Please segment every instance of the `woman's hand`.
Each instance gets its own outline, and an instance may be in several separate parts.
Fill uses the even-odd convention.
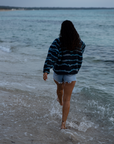
[[[43,78],[46,82],[47,79],[47,75],[49,74],[45,73],[43,74]]]

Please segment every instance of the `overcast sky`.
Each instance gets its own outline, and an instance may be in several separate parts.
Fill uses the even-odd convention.
[[[0,6],[14,6],[29,7],[114,7],[114,0],[0,0]]]

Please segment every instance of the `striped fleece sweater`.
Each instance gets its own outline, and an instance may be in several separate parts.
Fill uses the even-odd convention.
[[[50,69],[53,68],[53,71],[58,74],[60,75],[63,74],[77,74],[82,64],[83,57],[83,53],[85,48],[85,43],[83,41],[79,41],[81,42],[81,49],[80,51],[76,50],[70,51],[64,48],[61,48],[61,43],[59,38],[55,39],[49,48],[46,60],[44,64],[43,73],[48,73],[48,74],[50,73]]]

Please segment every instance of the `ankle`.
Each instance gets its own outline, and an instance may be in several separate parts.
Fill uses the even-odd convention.
[[[66,121],[62,121],[61,129],[66,129]]]
[[[64,124],[65,126],[66,123],[67,122],[62,120],[62,124]]]

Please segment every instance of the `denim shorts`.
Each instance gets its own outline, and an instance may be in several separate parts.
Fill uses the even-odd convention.
[[[53,75],[53,79],[59,83],[64,83],[62,82],[67,83],[65,82],[71,83],[72,81],[76,81],[76,74],[72,74],[64,75],[59,75],[54,72]]]

